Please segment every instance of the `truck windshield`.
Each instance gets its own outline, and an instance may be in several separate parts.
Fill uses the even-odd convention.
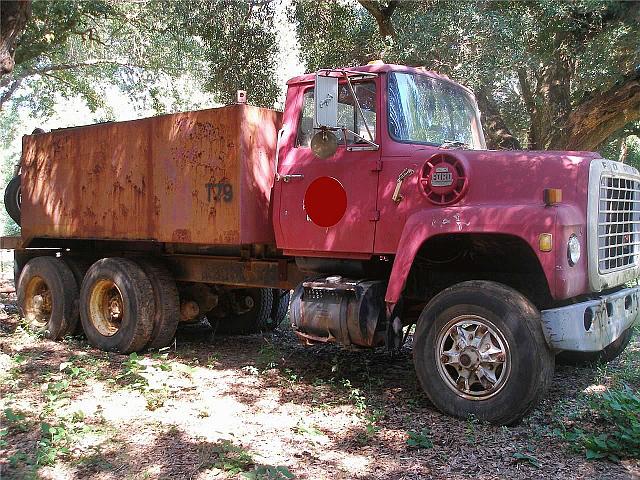
[[[479,119],[479,115],[474,100],[464,90],[449,83],[424,75],[405,73],[390,73],[389,78],[389,131],[392,138],[401,142],[437,145],[454,142],[460,142],[473,149],[486,149]]]

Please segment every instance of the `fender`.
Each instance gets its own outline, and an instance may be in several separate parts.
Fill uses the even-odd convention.
[[[563,270],[568,273],[579,282],[563,279],[559,289],[556,280],[556,271],[566,264],[566,250],[564,241],[569,237],[572,225],[583,228],[584,218],[579,209],[570,205],[547,206],[539,205],[490,205],[479,205],[442,208],[437,210],[422,210],[414,213],[407,219],[397,249],[385,297],[389,314],[399,300],[412,264],[419,249],[427,240],[437,235],[467,233],[490,233],[511,235],[522,239],[530,246],[537,257],[543,270],[552,295],[556,298],[568,298],[577,289],[583,288],[579,281],[584,272],[569,272],[568,267]],[[552,233],[554,245],[551,252],[541,252],[538,247],[538,238],[541,233]],[[564,227],[557,230],[558,217],[560,217]]]

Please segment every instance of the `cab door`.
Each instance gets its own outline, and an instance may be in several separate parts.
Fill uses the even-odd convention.
[[[343,131],[335,132],[339,142],[336,153],[325,159],[316,157],[310,147],[312,137],[316,131],[313,127],[313,86],[308,84],[289,89],[287,103],[296,101],[297,108],[285,115],[285,125],[280,151],[274,209],[277,246],[287,254],[302,256],[325,256],[341,254],[346,257],[368,257],[373,251],[375,228],[378,217],[376,201],[380,160],[380,151],[351,135],[346,135],[346,145]],[[376,113],[379,109],[377,79],[352,84],[358,99],[371,134],[376,138],[380,137]],[[345,84],[338,87],[338,116],[340,124],[368,139],[367,129]]]

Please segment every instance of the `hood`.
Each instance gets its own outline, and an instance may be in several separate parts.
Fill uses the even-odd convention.
[[[439,150],[462,159],[468,171],[468,192],[459,204],[467,203],[476,204],[486,203],[491,204],[501,203],[518,204],[539,204],[543,202],[543,190],[549,188],[562,189],[563,203],[573,203],[584,211],[586,207],[590,163],[594,159],[601,158],[599,154],[592,152],[554,151],[482,151],[460,150]]]

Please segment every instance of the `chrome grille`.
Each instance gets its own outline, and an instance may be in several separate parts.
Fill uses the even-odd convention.
[[[640,246],[640,181],[628,178],[613,177],[602,175],[600,182],[598,221],[598,267],[601,274],[616,271],[635,266]]]

